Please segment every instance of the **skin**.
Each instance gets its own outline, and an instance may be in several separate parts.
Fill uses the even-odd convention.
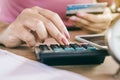
[[[69,19],[73,21],[75,26],[83,28],[83,29],[88,31],[90,33],[100,33],[106,30],[109,26],[112,20],[112,16],[111,12],[109,8],[106,8],[104,12],[103,13],[103,14],[96,15],[92,14],[84,13],[77,12],[76,15],[77,16],[73,16],[69,18]]]
[[[11,48],[19,46],[23,43],[26,43],[28,47],[33,47],[38,43],[42,43],[46,39],[49,37],[55,38],[57,42],[63,45],[68,45],[69,43],[68,38],[69,40],[70,36],[64,24],[57,13],[53,12],[49,10],[38,7],[34,7],[32,8],[28,8],[23,10],[16,19],[16,20],[9,24],[10,23],[4,22],[0,22],[0,44],[2,44],[6,46],[7,47]],[[103,14],[99,15],[90,14],[84,13],[77,13],[76,16],[73,16],[69,19],[71,20],[75,23],[73,24],[79,27],[82,25],[83,27],[83,29],[88,30],[92,32],[96,32],[97,33],[102,31],[106,29],[110,23],[111,21],[111,13],[109,9],[106,9]],[[98,30],[99,28],[99,32]]]
[[[69,44],[68,40],[70,37],[68,32],[64,24],[58,15],[58,14],[53,12],[46,9],[45,9],[38,7],[32,7],[34,8],[29,8],[22,11],[20,15],[18,16],[14,22],[10,24],[7,24],[3,23],[5,24],[0,26],[2,26],[0,32],[1,30],[0,37],[0,43],[4,44],[7,47],[16,47],[23,43],[24,42],[30,47],[31,47],[35,46],[38,42],[42,42],[49,36],[53,37],[55,39],[61,44],[65,45]],[[55,15],[53,16],[50,15]],[[3,26],[8,26],[6,27]]]
[[[99,2],[108,2],[108,6],[110,6],[111,5],[113,1],[117,1],[115,0],[96,0]]]
[[[77,16],[72,16],[69,18],[72,22],[73,20],[73,22],[76,27],[80,27],[81,28],[89,33],[100,33],[105,31],[109,26],[112,20],[112,14],[109,8],[106,8],[102,14],[97,15],[84,13],[77,12],[76,15]],[[95,1],[102,2],[108,2],[108,6],[110,6],[114,0],[97,0]]]

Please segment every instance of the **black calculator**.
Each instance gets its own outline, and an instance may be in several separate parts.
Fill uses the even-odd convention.
[[[46,44],[42,44],[38,46],[35,47],[35,54],[37,58],[37,60],[45,64],[53,66],[56,65],[61,65],[59,66],[63,65],[61,66],[66,65],[86,65],[95,64],[99,64],[103,63],[105,58],[108,54],[108,51],[106,50],[102,50],[98,49],[95,47],[88,44],[82,43],[79,44],[75,43],[71,43],[73,44],[66,45],[52,44],[48,45]]]

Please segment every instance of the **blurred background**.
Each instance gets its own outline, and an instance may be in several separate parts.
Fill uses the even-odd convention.
[[[110,5],[108,5],[110,8],[112,12],[120,12],[120,0],[107,0],[108,1],[108,4]],[[99,0],[93,0],[94,2],[98,2]],[[105,2],[106,0],[100,0],[103,1]]]

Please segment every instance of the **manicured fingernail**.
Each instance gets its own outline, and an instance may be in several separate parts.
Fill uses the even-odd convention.
[[[69,33],[67,32],[64,33],[67,39],[71,38],[70,37]]]
[[[82,16],[81,17],[85,16],[86,13],[79,12],[78,11],[76,15],[78,16]]]
[[[67,39],[63,38],[62,37],[62,41],[64,45],[69,45],[69,43]]]
[[[73,16],[68,19],[75,21],[77,20],[75,16]]]

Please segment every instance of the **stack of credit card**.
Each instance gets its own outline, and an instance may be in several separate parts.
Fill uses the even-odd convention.
[[[91,13],[95,14],[102,13],[107,5],[107,2],[103,2],[105,3],[96,3],[82,4],[71,4],[67,5],[66,11],[66,15],[69,16],[75,15],[77,11],[78,12],[84,12]]]

